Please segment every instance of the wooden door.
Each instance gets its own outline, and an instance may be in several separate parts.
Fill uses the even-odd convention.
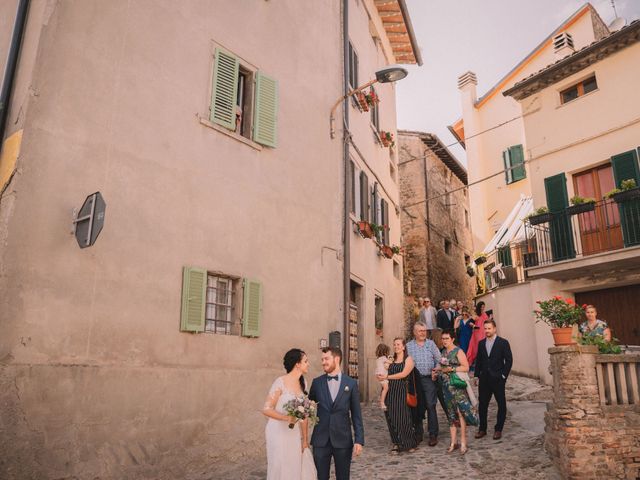
[[[594,305],[598,313],[597,317],[607,322],[612,331],[612,336],[618,339],[621,344],[632,345],[640,345],[640,322],[638,315],[637,307],[640,296],[640,284],[587,292],[576,293],[575,296],[576,303]]]
[[[583,256],[606,251],[618,249],[623,247],[622,230],[621,230],[618,206],[612,201],[601,202],[605,194],[615,188],[612,168],[609,164],[582,172],[573,176],[574,190],[578,196],[596,199],[598,202],[594,211],[577,215],[580,232],[580,237]]]

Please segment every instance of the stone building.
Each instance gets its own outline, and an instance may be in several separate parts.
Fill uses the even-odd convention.
[[[274,379],[283,374],[282,355],[293,346],[307,351],[311,367],[308,380],[321,373],[319,347],[340,333],[349,372],[357,373],[364,399],[376,389],[372,370],[378,333],[391,338],[402,331],[402,269],[399,261],[381,257],[379,246],[351,229],[355,223],[348,211],[349,159],[359,168],[369,211],[362,213],[381,223],[381,205],[398,205],[400,196],[389,166],[396,163],[378,131],[396,132],[395,89],[393,83],[378,83],[375,114],[362,112],[351,100],[338,107],[336,139],[329,132],[329,111],[345,92],[374,78],[377,71],[394,63],[421,63],[404,1],[361,0],[301,1],[170,1],[126,0],[92,1],[7,0],[0,2],[0,53],[19,51],[9,102],[0,102],[8,121],[2,122],[0,174],[0,479],[106,478],[220,478],[214,467],[249,455],[264,459],[264,401]],[[93,192],[100,192],[106,203],[100,235],[90,248],[71,234],[75,209]],[[400,219],[395,209],[384,209],[390,243],[400,243]],[[14,18],[24,18],[24,34],[11,36]],[[351,299],[357,310],[350,325]]]
[[[469,201],[467,190],[467,172],[435,134],[411,131],[398,131],[399,173],[401,205],[402,243],[404,251],[404,272],[405,298],[409,300],[428,295],[434,303],[445,298],[461,299],[469,305],[474,295],[474,279],[467,274],[467,267],[471,262],[473,256]]]

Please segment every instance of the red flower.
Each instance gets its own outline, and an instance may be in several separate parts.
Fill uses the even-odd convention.
[[[562,300],[562,297],[560,296],[556,296],[558,295],[554,296],[554,299],[557,300]]]
[[[567,298],[566,301],[569,304],[573,304],[575,303],[573,299]]]
[[[541,301],[539,300],[536,301],[537,304],[541,304]]]
[[[583,304],[582,307],[584,309],[588,308],[587,307],[587,304]]]

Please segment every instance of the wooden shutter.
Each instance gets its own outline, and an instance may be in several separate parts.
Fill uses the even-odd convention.
[[[181,331],[198,332],[204,331],[205,319],[206,285],[207,287],[207,274],[206,270],[192,267],[184,267],[183,272],[182,306],[181,319]]]
[[[640,177],[638,165],[638,158],[635,149],[627,152],[612,156],[611,161],[616,187],[619,189],[623,180],[632,179],[636,180],[636,185],[640,186]]]
[[[509,152],[510,162],[511,167],[516,167],[511,170],[512,181],[515,182],[526,178],[526,171],[524,163],[524,154],[522,145],[517,145],[509,148]]]
[[[369,221],[369,189],[368,178],[365,172],[361,170],[360,175],[360,196],[361,214],[360,219],[363,221]]]
[[[503,267],[512,267],[512,262],[511,247],[508,245],[498,248],[498,262],[502,264]]]
[[[620,213],[620,220],[624,243],[624,246],[627,247],[640,244],[640,200],[636,199],[630,199],[618,204],[618,208]],[[640,176],[638,166],[638,158],[635,149],[627,152],[613,156],[611,160],[616,188],[620,188],[622,181],[629,179],[634,179],[637,186],[640,186]]]
[[[242,335],[249,337],[256,337],[260,336],[261,324],[262,302],[262,287],[261,283],[255,280],[245,279],[243,281],[244,292],[243,305]]]
[[[565,210],[568,205],[568,198],[565,173],[562,173],[554,176],[545,178],[544,181],[547,203],[550,212],[555,213],[551,221],[549,227],[550,240],[553,260],[557,261],[576,257],[573,238],[573,231],[570,217]]]
[[[509,151],[505,149],[502,153],[504,169],[505,171],[505,180],[506,184],[508,184],[512,183],[512,170],[509,169],[510,167]]]
[[[353,161],[349,161],[349,173],[350,193],[349,198],[350,208],[350,212],[355,214],[356,206],[356,200],[355,169],[355,165]]]
[[[390,244],[389,239],[390,238],[389,231],[389,205],[386,200],[382,199],[381,202],[381,206],[382,222],[386,227],[383,233],[383,244],[388,245]]]
[[[255,100],[255,104],[253,130],[253,140],[260,144],[272,147],[276,147],[277,143],[277,124],[278,102],[278,84],[276,80],[259,72],[256,75]]]
[[[218,124],[232,130],[236,129],[236,103],[239,69],[239,61],[237,57],[221,49],[216,48],[215,52],[210,120],[214,123]]]

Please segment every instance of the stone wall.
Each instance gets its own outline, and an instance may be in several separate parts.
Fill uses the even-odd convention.
[[[639,405],[611,406],[601,405],[596,372],[597,346],[573,346],[549,348],[554,385],[554,399],[548,406],[545,415],[545,447],[564,477],[570,480],[623,479],[636,480],[640,475],[640,409]]]
[[[420,132],[398,131],[399,160],[399,179],[401,206],[402,245],[405,252],[404,262],[405,295],[416,297],[429,296],[434,303],[445,298],[461,299],[470,305],[474,292],[474,279],[466,274],[465,256],[471,257],[473,253],[469,215],[469,200],[464,188],[465,183],[436,155],[435,148],[428,147],[424,139],[438,137]],[[424,201],[431,197],[427,207]],[[451,192],[447,197],[446,192]]]

